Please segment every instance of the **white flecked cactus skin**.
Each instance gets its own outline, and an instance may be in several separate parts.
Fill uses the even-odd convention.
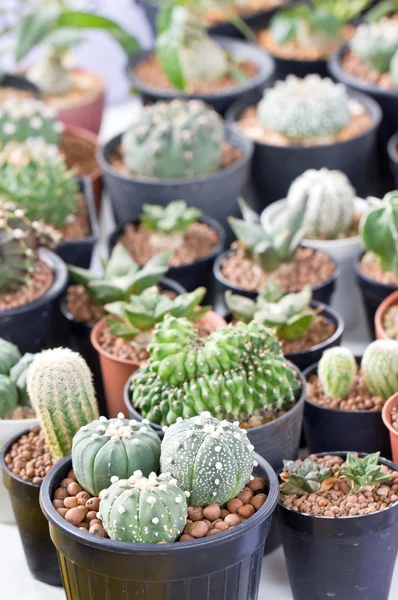
[[[352,388],[357,371],[357,366],[354,355],[348,348],[340,347],[334,347],[325,351],[318,365],[318,376],[324,391],[327,395],[333,398],[345,398]]]
[[[112,475],[125,479],[131,475],[139,469],[146,477],[152,472],[158,470],[160,455],[160,439],[153,429],[146,423],[124,419],[124,415],[120,413],[117,418],[109,419],[102,417],[83,427],[74,436],[72,446],[72,461],[75,475],[81,486],[93,496],[97,496],[99,492],[110,485]]]
[[[41,138],[48,144],[53,144],[58,145],[60,132],[61,134],[64,128],[64,124],[56,119],[56,110],[43,102],[34,98],[30,98],[21,101],[11,96],[6,100],[0,104],[0,148],[10,140],[18,142],[23,142],[31,138]]]
[[[365,351],[361,362],[361,366],[366,384],[370,390],[374,395],[381,396],[386,400],[398,391],[398,342],[391,339],[385,340],[377,340],[368,345]]]
[[[362,62],[371,68],[380,73],[388,72],[390,68],[390,62],[394,54],[398,49],[398,22],[394,19],[383,19],[378,22],[368,24],[364,23],[359,26],[350,42],[350,49]]]
[[[186,420],[180,419],[166,430],[161,449],[161,472],[171,474],[177,481],[179,486],[183,489],[190,492],[190,504],[200,506],[205,506],[214,502],[222,506],[239,493],[251,477],[254,463],[254,448],[248,439],[246,431],[239,428],[238,423],[232,423],[215,419],[207,411],[198,416]]]
[[[308,170],[296,179],[290,186],[287,197],[288,208],[293,209],[305,199],[306,205],[304,223],[307,238],[318,238],[335,239],[349,232],[353,222],[355,203],[355,191],[345,174],[340,171],[323,168],[319,170]]]
[[[349,98],[344,85],[335,83],[330,78],[322,78],[318,75],[314,74],[301,79],[293,75],[289,75],[284,81],[277,81],[274,87],[266,90],[263,97],[258,106],[258,118],[266,130],[276,132],[285,136],[293,141],[305,138],[315,138],[337,135],[350,121],[351,115]]]
[[[187,500],[188,494],[178,487],[175,479],[171,478],[169,474],[162,474],[158,476],[153,471],[148,478],[144,478],[141,471],[137,471],[128,479],[118,479],[118,477],[112,477],[112,485],[100,493],[100,505],[99,516],[102,520],[104,527],[111,539],[127,542],[144,543],[173,542],[179,537],[185,527],[187,515]]]

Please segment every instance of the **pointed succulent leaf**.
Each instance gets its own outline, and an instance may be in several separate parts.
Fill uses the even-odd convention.
[[[351,453],[347,454],[345,466],[341,467],[339,470],[339,474],[349,480],[351,484],[351,489],[350,493],[354,494],[362,490],[371,489],[380,483],[386,482],[390,480],[390,475],[382,472],[379,462],[380,452],[369,454],[363,458],[360,458]]]
[[[256,309],[256,303],[249,298],[237,294],[233,294],[229,289],[224,296],[226,305],[229,310],[233,315],[234,319],[248,323],[253,319]]]
[[[297,339],[301,337],[307,332],[313,321],[316,315],[312,312],[308,312],[303,314],[294,316],[289,319],[286,324],[281,326],[278,330],[278,336],[280,339],[293,340]]]
[[[282,298],[284,294],[283,290],[277,283],[273,276],[269,276],[266,283],[260,292],[258,298],[259,302],[263,301],[272,303],[278,301]]]
[[[67,265],[68,273],[76,283],[82,285],[87,289],[90,282],[94,281],[98,278],[95,274],[88,270],[78,267],[71,265]]]
[[[260,218],[257,212],[252,209],[243,197],[238,197],[238,204],[244,221],[248,223],[256,224],[260,224]]]
[[[109,261],[106,263],[104,275],[107,280],[113,277],[120,277],[125,275],[128,273],[136,272],[139,270],[139,266],[135,262],[128,251],[122,243],[117,243],[113,249]]]
[[[252,223],[233,217],[229,217],[228,220],[230,226],[237,239],[250,250],[254,250],[256,244],[269,240],[269,237],[266,232],[260,224]]]
[[[253,254],[253,258],[255,263],[260,266],[263,271],[267,272],[271,272],[277,268],[281,261],[281,258],[271,240],[265,240],[256,244]]]
[[[306,285],[302,290],[296,293],[292,293],[284,296],[279,300],[279,305],[284,313],[289,317],[300,313],[308,308],[312,299],[312,289],[310,285]]]
[[[188,207],[184,200],[176,200],[165,206],[143,204],[143,212],[141,216],[141,223],[150,231],[156,231],[168,234],[179,233],[185,233],[190,225],[198,220],[202,216],[203,212],[199,209],[192,207]]]
[[[106,320],[110,333],[115,336],[125,339],[131,339],[140,332],[134,327],[126,321],[121,321],[117,319],[110,317],[106,317]]]
[[[281,491],[286,494],[292,494],[301,495],[313,493],[321,489],[321,484],[333,475],[333,469],[325,467],[323,463],[315,462],[309,457],[300,464],[294,461],[284,461],[284,470],[281,474],[283,483],[280,487]]]

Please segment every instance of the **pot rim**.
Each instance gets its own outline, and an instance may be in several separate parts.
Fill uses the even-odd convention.
[[[96,156],[96,153],[99,146],[99,139],[97,135],[91,131],[77,125],[66,124],[65,123],[63,133],[69,135],[73,138],[81,139],[91,144],[94,148],[94,156]],[[101,177],[101,168],[97,161],[95,169],[88,174],[80,177],[82,178],[86,177],[95,180]]]
[[[395,284],[385,284],[377,281],[370,278],[361,270],[360,265],[361,260],[367,252],[366,250],[362,250],[359,255],[359,256],[355,258],[353,264],[354,270],[357,276],[361,279],[370,284],[384,288],[390,291],[389,295],[398,289],[398,284],[394,285]]]
[[[28,434],[30,430],[30,427],[29,428],[18,433],[13,436],[8,440],[0,451],[0,464],[3,470],[7,472],[10,477],[16,480],[20,483],[25,484],[29,487],[38,489],[43,484],[35,484],[31,481],[25,480],[18,475],[11,471],[5,461],[5,457],[12,445],[20,439],[24,435]],[[36,426],[38,419],[35,419],[36,423],[32,424],[31,426]]]
[[[398,407],[398,391],[387,400],[383,406],[382,411],[382,417],[384,424],[391,434],[398,436],[398,430],[394,429],[391,423],[391,408]]]
[[[39,423],[39,421],[37,417],[31,417],[33,418],[21,419],[0,419],[0,432],[3,424],[8,425],[16,423],[26,423],[28,427],[34,426]]]
[[[73,72],[88,73],[96,79],[101,85],[101,89],[98,94],[92,97],[86,101],[80,102],[71,106],[62,107],[58,107],[57,110],[61,115],[62,119],[62,114],[66,114],[80,110],[85,107],[88,107],[100,101],[103,102],[105,99],[105,87],[106,89],[105,81],[100,74],[95,71],[81,67],[73,67],[67,70]]]
[[[70,247],[77,245],[90,243],[94,245],[99,240],[100,234],[99,226],[95,207],[93,189],[93,182],[92,178],[89,174],[88,176],[79,176],[77,179],[79,186],[79,194],[83,196],[89,223],[90,233],[79,239],[70,239],[66,240],[62,239],[56,249],[57,250],[61,248]]]
[[[379,306],[376,311],[375,316],[375,329],[378,338],[380,333],[384,334],[383,339],[392,339],[387,333],[384,328],[382,320],[387,310],[394,304],[398,302],[398,289],[397,289],[384,299]]]

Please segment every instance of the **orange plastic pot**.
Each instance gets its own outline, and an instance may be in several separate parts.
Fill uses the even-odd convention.
[[[99,355],[106,400],[107,410],[109,417],[116,417],[120,412],[125,413],[125,408],[123,394],[125,384],[129,378],[145,361],[134,361],[116,357],[103,349],[99,342],[101,332],[106,326],[105,319],[101,319],[93,328],[90,336],[91,342]],[[212,311],[204,315],[200,323],[205,326],[213,330],[227,325],[226,321],[219,315]]]
[[[383,300],[379,306],[375,314],[375,331],[377,339],[391,339],[388,335],[383,326],[383,322],[384,316],[387,310],[393,305],[398,303],[398,290],[392,293]]]
[[[392,426],[391,415],[391,410],[394,408],[398,408],[398,392],[397,392],[387,400],[383,407],[382,411],[382,415],[383,421],[385,425],[388,429],[390,433],[390,438],[392,453],[393,462],[398,465],[398,431]]]

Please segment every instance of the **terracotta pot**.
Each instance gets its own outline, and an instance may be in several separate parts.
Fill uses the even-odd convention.
[[[67,108],[62,108],[58,110],[58,119],[67,125],[71,125],[84,128],[96,134],[98,134],[101,124],[105,101],[105,85],[102,79],[96,73],[89,73],[101,83],[101,91],[98,95],[80,103]],[[83,71],[80,69],[73,69],[73,71]]]
[[[391,421],[391,411],[394,407],[398,408],[398,392],[397,392],[387,400],[383,407],[382,411],[382,415],[383,421],[385,425],[388,429],[390,433],[390,438],[392,453],[393,462],[398,465],[398,431],[393,428]]]
[[[125,408],[123,393],[125,384],[129,378],[145,361],[133,361],[116,357],[103,349],[99,342],[99,338],[106,325],[105,319],[102,319],[93,327],[90,338],[92,344],[99,354],[100,363],[106,398],[107,410],[109,417],[116,417],[120,412],[125,413]],[[201,323],[205,326],[215,329],[225,326],[227,323],[221,316],[211,310],[202,318]]]
[[[386,312],[390,307],[398,302],[398,290],[397,290],[386,297],[381,303],[376,311],[375,316],[375,331],[377,339],[390,339],[390,337],[384,329],[383,324],[383,319]]]

